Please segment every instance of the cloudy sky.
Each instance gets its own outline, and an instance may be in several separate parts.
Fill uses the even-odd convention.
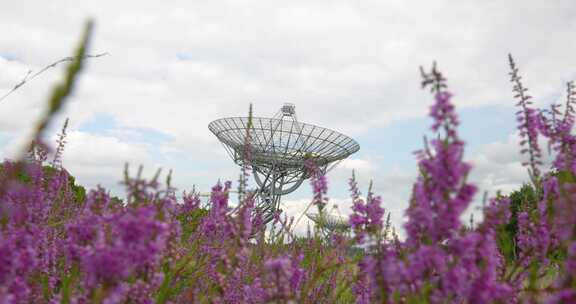
[[[88,188],[100,184],[119,194],[123,163],[143,164],[149,177],[159,167],[174,170],[174,183],[183,191],[195,186],[205,192],[219,179],[236,181],[239,172],[206,125],[214,119],[245,114],[253,102],[256,116],[274,115],[284,102],[295,103],[299,121],[325,126],[354,137],[362,148],[329,174],[330,196],[342,214],[350,213],[346,182],[354,168],[364,189],[372,178],[375,191],[380,194],[396,225],[400,227],[417,167],[412,152],[422,147],[422,136],[429,133],[430,120],[426,116],[433,98],[420,88],[419,65],[430,66],[435,59],[448,79],[462,121],[461,132],[467,144],[466,159],[475,165],[471,177],[484,192],[511,191],[527,179],[516,144],[514,105],[508,79],[507,53],[513,53],[536,103],[544,105],[563,99],[565,82],[576,78],[576,4],[573,0],[527,1],[498,0],[424,1],[391,0],[335,1],[202,1],[96,1],[62,0],[40,1],[21,0],[2,2],[0,13],[0,96],[7,92],[27,74],[71,54],[85,20],[92,17],[97,22],[90,53],[109,52],[108,56],[90,60],[72,99],[52,127],[53,138],[67,116],[70,120],[68,142],[64,155],[64,166]],[[26,140],[35,119],[43,112],[48,88],[61,77],[61,67],[45,72],[0,103],[0,158],[11,158]],[[298,216],[309,202],[310,188],[307,184],[283,200],[288,214]]]

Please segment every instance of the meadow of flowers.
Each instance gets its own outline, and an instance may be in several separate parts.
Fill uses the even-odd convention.
[[[0,303],[401,303],[576,303],[576,137],[572,133],[575,111],[576,89],[572,83],[567,84],[566,104],[545,109],[534,108],[514,61],[510,56],[511,80],[518,107],[517,118],[521,144],[519,150],[525,157],[530,184],[507,196],[499,195],[489,199],[483,211],[483,221],[473,227],[464,225],[460,219],[476,194],[478,188],[466,179],[473,167],[463,160],[465,145],[458,132],[459,121],[446,80],[435,66],[429,71],[422,71],[422,87],[431,91],[433,101],[430,111],[433,138],[417,153],[419,177],[414,183],[405,226],[406,238],[401,240],[392,233],[382,199],[370,190],[363,196],[353,176],[349,182],[353,213],[349,219],[353,233],[335,233],[327,237],[315,231],[305,236],[293,236],[291,220],[278,213],[271,227],[266,227],[254,206],[254,193],[247,192],[237,212],[230,212],[229,198],[231,182],[217,183],[212,189],[209,207],[203,207],[196,193],[184,193],[179,200],[168,176],[162,183],[157,175],[151,179],[142,178],[140,170],[134,177],[125,169],[126,198],[117,199],[101,188],[85,191],[63,167],[59,160],[65,149],[65,127],[52,160],[48,161],[49,149],[41,140],[44,130],[66,99],[82,66],[89,35],[86,35],[67,71],[64,83],[55,89],[47,113],[40,122],[30,150],[21,159],[7,160],[0,166]],[[308,164],[314,195],[312,202],[321,210],[326,202],[327,182],[310,160]],[[539,137],[547,141],[555,157],[551,168],[543,168]]]

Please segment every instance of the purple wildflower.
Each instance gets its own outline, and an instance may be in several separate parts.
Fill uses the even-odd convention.
[[[352,209],[354,213],[349,218],[349,222],[353,229],[356,236],[357,240],[362,241],[367,233],[374,236],[378,235],[383,230],[383,221],[382,219],[385,211],[381,206],[381,196],[375,196],[370,190],[365,202],[360,197],[354,173],[353,174],[349,182],[352,193],[353,204]]]
[[[357,301],[401,302],[410,299],[422,299],[433,303],[450,302],[484,303],[498,301],[507,301],[513,298],[512,289],[505,283],[499,282],[498,276],[501,265],[501,259],[495,240],[494,229],[485,229],[481,232],[463,230],[460,217],[472,200],[477,188],[465,180],[472,166],[463,161],[464,143],[459,139],[457,131],[458,119],[450,100],[452,96],[446,89],[445,80],[435,67],[430,74],[423,73],[423,86],[432,85],[436,103],[432,106],[430,116],[435,120],[431,128],[435,131],[442,131],[441,136],[431,142],[431,146],[418,153],[421,174],[414,186],[411,204],[406,213],[408,220],[405,226],[408,235],[406,241],[395,246],[385,246],[374,253],[372,258],[364,258],[359,267],[363,273],[370,273],[369,277],[359,277],[360,284],[356,286]],[[495,206],[490,209],[493,213],[491,221],[497,221],[496,216],[502,207]],[[370,286],[368,282],[372,282],[373,298],[366,294]],[[362,223],[361,218],[355,216],[352,222],[356,224]]]
[[[313,190],[314,195],[313,200],[314,204],[318,207],[319,212],[323,212],[322,211],[327,204],[328,198],[324,196],[326,195],[327,191],[327,180],[325,176],[317,165],[311,160],[307,160],[305,163],[306,168],[311,176],[311,183]]]
[[[540,171],[539,166],[542,164],[541,159],[541,150],[538,143],[539,127],[540,126],[538,113],[532,106],[531,97],[526,93],[528,89],[523,86],[519,74],[519,70],[516,65],[512,56],[509,53],[509,60],[511,81],[513,84],[514,97],[518,99],[518,103],[516,105],[522,108],[516,113],[517,115],[518,129],[521,140],[520,145],[523,147],[521,151],[522,154],[528,154],[529,159],[528,162],[522,163],[526,166],[530,165],[529,173],[534,185],[537,186],[540,175]]]
[[[421,151],[419,165],[422,173],[413,189],[412,203],[407,212],[409,220],[406,226],[408,234],[408,242],[415,243],[422,241],[435,242],[440,242],[456,233],[461,225],[459,216],[468,207],[476,191],[476,186],[465,182],[466,177],[471,169],[470,165],[462,161],[464,149],[464,144],[458,137],[456,128],[458,121],[453,107],[450,103],[451,94],[443,92],[436,92],[436,106],[432,107],[431,116],[435,119],[432,129],[437,130],[441,125],[445,133],[444,138],[431,141],[433,150]]]
[[[268,282],[272,285],[269,289],[269,300],[279,300],[281,299],[286,300],[296,298],[297,296],[296,292],[303,278],[304,273],[296,261],[292,261],[289,257],[285,256],[274,258],[272,258],[265,261],[264,265],[268,274]]]

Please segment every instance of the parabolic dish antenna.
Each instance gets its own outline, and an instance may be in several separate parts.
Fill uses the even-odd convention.
[[[294,191],[309,177],[305,165],[305,160],[312,160],[324,174],[340,161],[359,150],[359,146],[357,142],[349,137],[338,132],[325,128],[310,124],[298,122],[293,104],[284,104],[278,113],[271,118],[255,117],[231,117],[218,119],[210,123],[208,128],[217,137],[236,164],[249,167],[259,188],[256,197],[256,208],[262,212],[265,223],[271,221],[279,207],[281,197]],[[245,156],[248,149],[250,154],[248,162]]]
[[[325,236],[329,236],[336,232],[346,232],[350,230],[351,226],[348,221],[348,219],[342,216],[332,214],[328,214],[324,212],[325,213],[306,213],[306,216],[315,223],[317,228],[318,228],[323,232]]]

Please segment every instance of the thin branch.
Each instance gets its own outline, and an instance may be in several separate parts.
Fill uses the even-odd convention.
[[[70,56],[61,59],[50,64],[46,66],[34,74],[32,70],[28,70],[27,73],[19,83],[18,83],[11,89],[0,98],[0,102],[1,102],[29,81],[30,81],[37,77],[46,71],[59,65],[66,62],[73,62],[79,57],[75,56]],[[90,54],[82,56],[82,59],[97,58],[105,56],[109,54],[108,52],[92,55]]]

